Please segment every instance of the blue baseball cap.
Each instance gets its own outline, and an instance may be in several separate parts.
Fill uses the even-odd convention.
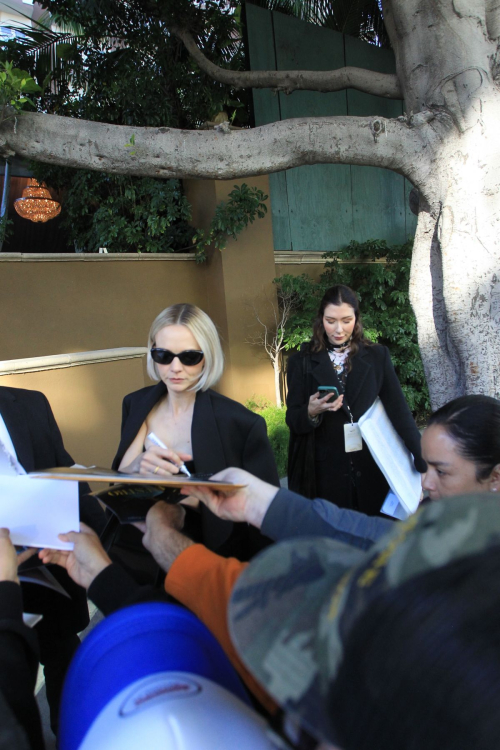
[[[86,737],[93,724],[106,713],[101,726],[111,725],[110,730],[116,741],[113,746],[137,748],[144,739],[138,726],[144,723],[145,708],[153,707],[154,711],[146,716],[150,726],[153,713],[160,723],[174,698],[179,706],[181,701],[211,694],[211,705],[226,701],[233,706],[233,713],[239,711],[262,732],[264,722],[252,709],[245,689],[219,643],[209,631],[193,614],[177,605],[150,601],[117,611],[99,623],[80,646],[69,668],[62,696],[58,742],[60,750],[76,750],[87,746]],[[176,747],[162,742],[164,726],[156,732],[160,747]],[[120,735],[129,738],[130,745],[118,740]],[[190,701],[189,710],[195,709],[196,701]],[[191,721],[198,722],[196,709]],[[255,747],[268,747],[258,743]]]

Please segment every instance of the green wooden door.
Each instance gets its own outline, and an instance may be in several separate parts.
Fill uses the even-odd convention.
[[[408,194],[411,187],[403,177],[384,169],[344,165],[312,165],[288,170],[270,176],[271,205],[275,250],[318,251],[337,250],[353,239],[360,241],[372,238],[384,239],[392,243],[401,243],[414,233],[415,220],[408,207]],[[296,70],[328,70],[350,65],[386,72],[395,72],[394,54],[337,32],[302,22],[292,17],[246,4],[246,17],[248,47],[251,69]],[[257,126],[280,120],[298,117],[344,115],[397,117],[403,113],[402,102],[384,99],[352,90],[326,94],[298,91],[288,95],[281,93],[277,96],[269,90],[254,90],[253,95],[255,121]]]

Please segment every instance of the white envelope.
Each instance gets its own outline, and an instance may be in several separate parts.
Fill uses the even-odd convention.
[[[58,534],[70,531],[79,531],[79,523],[78,482],[69,481],[36,479],[25,476],[0,476],[0,527],[9,528],[12,542],[16,545],[69,550],[73,549],[73,544],[64,542],[58,539]]]

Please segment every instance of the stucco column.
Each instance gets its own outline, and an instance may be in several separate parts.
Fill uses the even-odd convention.
[[[226,360],[226,370],[220,385],[221,392],[230,397],[243,402],[251,395],[262,396],[274,402],[274,380],[272,366],[262,347],[250,345],[247,340],[262,330],[255,321],[255,309],[270,326],[273,321],[272,304],[276,305],[276,291],[272,282],[276,275],[275,267],[270,202],[268,198],[268,213],[264,219],[257,219],[234,240],[229,238],[226,248],[222,251],[210,249],[208,262],[199,270],[204,272],[206,280],[206,311],[217,325],[222,338]],[[269,187],[267,175],[238,181],[202,181],[186,180],[184,184],[187,196],[193,206],[193,225],[198,226],[208,226],[217,205],[226,200],[234,185],[243,183],[260,188],[269,197]]]

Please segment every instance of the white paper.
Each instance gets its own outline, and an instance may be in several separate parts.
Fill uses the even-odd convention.
[[[399,520],[407,520],[409,514],[405,510],[396,495],[390,490],[387,495],[381,508],[381,512],[386,515],[390,516]]]
[[[0,439],[0,476],[11,476],[26,475],[26,472],[17,459],[8,449]]]
[[[70,481],[35,479],[28,476],[0,476],[0,526],[9,529],[12,542],[16,545],[71,550],[74,544],[58,540],[58,534],[79,530],[78,483]]]
[[[32,628],[39,622],[43,619],[43,615],[39,614],[23,613],[23,618],[24,624],[31,628]]]
[[[372,456],[384,475],[391,489],[397,497],[404,510],[409,516],[417,510],[421,495],[421,474],[414,468],[413,457],[396,431],[385,411],[382,403],[378,397],[374,403],[358,421],[363,438],[368,446]]]

